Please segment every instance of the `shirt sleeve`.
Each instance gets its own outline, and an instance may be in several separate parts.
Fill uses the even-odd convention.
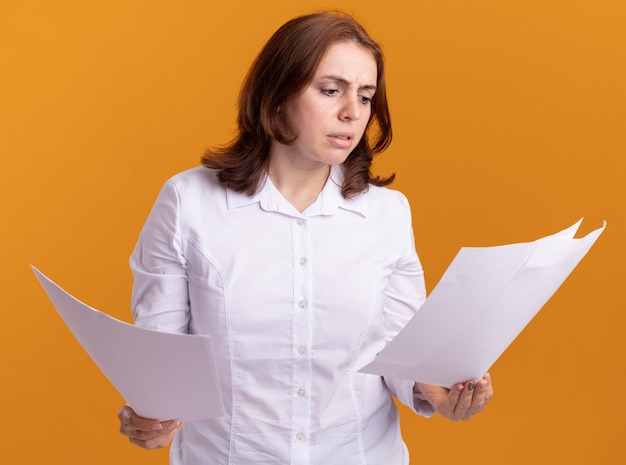
[[[426,298],[426,293],[423,270],[416,251],[409,203],[407,199],[402,195],[405,212],[403,226],[406,232],[404,250],[403,254],[394,272],[390,277],[387,287],[384,313],[387,343],[397,335],[424,302]],[[434,415],[434,408],[421,395],[413,393],[414,381],[385,376],[384,381],[388,388],[397,399],[416,413],[428,417]]]
[[[172,332],[187,333],[190,319],[187,269],[182,247],[179,219],[180,199],[174,182],[170,179],[164,185],[142,229],[136,245],[130,259],[130,266],[133,276],[133,286],[131,304],[135,325],[145,328]]]

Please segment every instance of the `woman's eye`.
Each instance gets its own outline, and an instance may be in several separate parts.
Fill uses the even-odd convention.
[[[330,96],[334,95],[339,92],[337,89],[323,89],[322,92],[323,93],[326,95]]]
[[[366,104],[370,104],[372,102],[372,98],[371,98],[364,96],[360,96],[359,98],[361,102],[361,103]]]

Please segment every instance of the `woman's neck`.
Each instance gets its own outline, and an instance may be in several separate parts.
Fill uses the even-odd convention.
[[[275,157],[271,157],[268,166],[268,176],[272,182],[279,191],[298,211],[302,212],[315,201],[325,184],[330,173],[330,166],[321,164],[314,166],[299,166],[288,159],[279,156]]]

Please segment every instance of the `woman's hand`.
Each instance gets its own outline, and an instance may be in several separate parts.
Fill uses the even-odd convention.
[[[118,417],[120,421],[120,432],[129,438],[130,442],[146,449],[156,449],[164,447],[168,445],[182,423],[172,420],[160,422],[155,420],[139,417],[130,406],[125,405],[118,411]]]
[[[414,389],[416,393],[421,393],[424,398],[433,406],[436,412],[445,417],[454,421],[462,421],[471,419],[473,415],[482,411],[486,406],[490,400],[493,394],[493,389],[490,374],[485,374],[481,379],[475,382],[468,382],[456,385],[451,389],[438,386],[416,383]]]

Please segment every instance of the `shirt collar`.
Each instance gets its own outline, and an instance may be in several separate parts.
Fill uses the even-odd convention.
[[[229,209],[235,209],[257,203],[266,211],[274,211],[283,213],[293,216],[315,216],[320,215],[325,216],[334,215],[339,208],[357,213],[365,217],[367,216],[367,204],[364,194],[359,194],[352,198],[346,200],[340,192],[344,177],[344,170],[342,165],[332,165],[329,177],[324,187],[316,200],[302,213],[298,212],[280,193],[267,176],[264,180],[262,188],[256,193],[250,196],[246,194],[227,189],[227,204]]]

